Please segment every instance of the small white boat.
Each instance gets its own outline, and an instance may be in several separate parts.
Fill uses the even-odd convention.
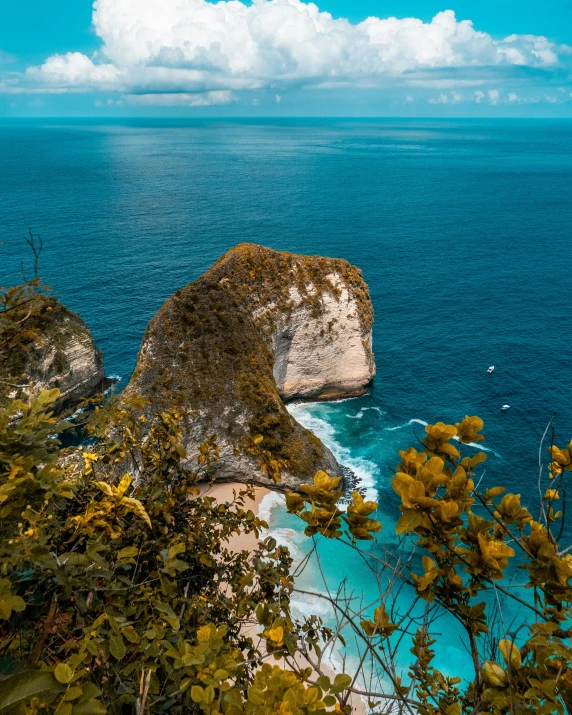
[[[489,367],[487,371],[489,374],[493,372],[495,368],[495,366],[493,365]]]
[[[501,411],[507,411],[510,407],[510,405],[506,404],[505,404],[501,407]]]

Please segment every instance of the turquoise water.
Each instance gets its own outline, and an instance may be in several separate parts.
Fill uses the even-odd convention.
[[[398,507],[388,481],[399,450],[416,441],[426,422],[457,420],[470,413],[483,417],[490,456],[484,481],[500,480],[534,508],[539,439],[553,416],[557,443],[572,438],[572,250],[572,123],[568,121],[285,120],[275,121],[41,121],[0,122],[0,199],[0,284],[19,280],[20,261],[26,257],[23,235],[30,225],[46,242],[40,270],[57,295],[88,322],[105,354],[108,373],[128,380],[147,321],[170,294],[202,273],[224,251],[239,241],[254,241],[279,249],[344,257],[362,268],[371,291],[375,311],[374,346],[378,373],[370,394],[357,400],[325,405],[293,407],[296,416],[322,436],[382,501],[383,543],[389,547]],[[372,586],[353,557],[326,544],[323,563],[329,583],[348,576],[351,586],[371,594]],[[438,654],[444,664],[464,663],[465,653],[453,626],[447,626],[452,651]],[[301,549],[298,522],[275,509],[272,528],[295,528]],[[318,586],[315,564],[301,577]]]

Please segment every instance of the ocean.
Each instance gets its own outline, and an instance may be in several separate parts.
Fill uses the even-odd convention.
[[[19,281],[22,260],[29,274],[32,262],[23,239],[28,228],[42,235],[44,247],[39,270],[56,295],[87,321],[105,355],[107,373],[128,382],[146,324],[168,296],[206,270],[225,250],[244,240],[282,250],[346,258],[361,268],[370,288],[375,312],[374,341],[377,375],[369,395],[339,403],[292,405],[292,414],[324,440],[380,502],[381,541],[390,547],[398,510],[390,481],[399,451],[423,438],[425,422],[458,421],[466,414],[482,416],[489,458],[484,475],[485,484],[501,483],[521,495],[523,503],[535,509],[540,438],[551,419],[557,444],[568,444],[572,436],[572,122],[552,120],[108,120],[43,120],[0,121],[0,242],[0,285]],[[346,579],[349,588],[370,597],[373,586],[354,555],[331,544],[320,544],[325,580],[332,587]],[[266,504],[272,529],[301,554],[309,545],[296,518],[286,515],[281,504]],[[450,645],[438,652],[438,663],[465,668],[467,656],[454,624],[448,624]],[[314,563],[299,579],[311,590],[324,589]],[[312,607],[324,607],[317,597]]]

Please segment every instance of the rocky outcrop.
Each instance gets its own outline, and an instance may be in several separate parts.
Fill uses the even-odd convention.
[[[135,395],[147,401],[146,416],[170,407],[183,407],[194,411],[198,416],[187,424],[185,446],[191,458],[207,435],[217,434],[221,457],[215,471],[216,478],[271,483],[256,458],[247,452],[236,458],[233,447],[249,436],[263,435],[262,447],[274,458],[285,463],[282,482],[286,486],[298,486],[320,469],[341,475],[340,467],[328,449],[289,414],[283,401],[295,399],[333,399],[364,394],[375,372],[371,341],[373,314],[368,289],[359,270],[343,260],[282,253],[251,244],[241,244],[222,256],[205,274],[173,295],[153,318],[145,334],[133,376],[122,398],[127,405]]]
[[[3,388],[2,393],[9,398],[22,397],[44,390],[60,389],[60,397],[54,407],[56,412],[70,412],[84,400],[93,397],[108,386],[104,370],[102,353],[95,344],[92,334],[83,320],[52,297],[40,295],[41,306],[25,324],[25,329],[30,335],[30,341],[21,343],[0,366],[0,378]]]

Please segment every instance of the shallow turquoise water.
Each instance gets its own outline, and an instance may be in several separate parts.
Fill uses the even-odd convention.
[[[146,323],[170,294],[202,273],[220,254],[239,241],[253,241],[279,249],[344,257],[362,268],[371,291],[376,316],[374,344],[378,374],[368,397],[327,405],[293,407],[296,416],[322,436],[380,498],[383,543],[390,546],[398,506],[388,481],[399,450],[416,441],[426,422],[459,420],[466,414],[479,414],[485,421],[486,447],[491,450],[485,480],[500,480],[534,507],[539,440],[552,415],[558,443],[572,438],[572,308],[572,123],[568,121],[285,120],[275,121],[116,121],[104,122],[45,120],[0,122],[0,218],[0,284],[19,280],[20,261],[26,257],[23,235],[29,226],[44,236],[41,272],[58,296],[88,322],[105,354],[108,373],[128,381]],[[354,559],[326,545],[326,575],[331,584],[347,575],[352,586],[371,593],[371,586]],[[442,664],[467,664],[456,630],[447,626],[451,650],[438,653]],[[272,528],[300,528],[298,523],[276,510]],[[302,578],[318,586],[315,564]]]

